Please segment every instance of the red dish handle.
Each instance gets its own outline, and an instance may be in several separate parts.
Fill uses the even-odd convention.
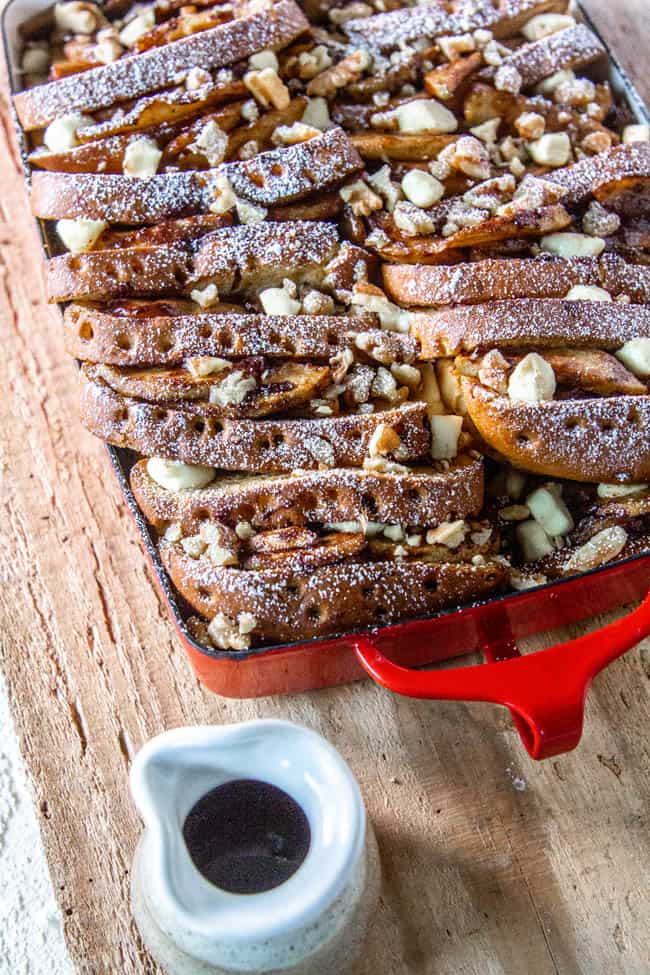
[[[581,737],[586,695],[593,678],[605,667],[650,634],[650,591],[642,604],[630,614],[593,633],[539,652],[484,664],[441,671],[416,671],[395,664],[383,655],[368,636],[357,637],[354,646],[356,655],[366,672],[380,685],[396,693],[416,698],[492,702],[508,707],[524,745],[534,759],[547,758],[575,748]],[[485,655],[494,658],[487,646]]]

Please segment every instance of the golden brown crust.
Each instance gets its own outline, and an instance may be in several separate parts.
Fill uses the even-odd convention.
[[[257,12],[134,56],[127,56],[88,71],[26,90],[15,96],[14,103],[19,120],[26,131],[44,127],[56,117],[67,113],[90,111],[112,105],[116,101],[134,98],[173,83],[174,78],[191,65],[204,70],[231,64],[265,48],[280,49],[310,27],[299,6],[289,0],[278,0]]]
[[[324,419],[272,420],[215,420],[195,404],[187,403],[182,410],[159,406],[122,396],[100,381],[91,382],[82,370],[81,385],[81,422],[95,435],[117,446],[127,447],[147,456],[157,456],[225,469],[258,472],[290,472],[298,468],[317,469],[322,463],[326,466],[361,466],[368,453],[370,439],[379,425],[384,423],[394,428],[402,440],[401,459],[414,460],[427,455],[430,448],[430,433],[425,403],[410,403],[401,408],[371,414],[347,415]]]
[[[513,68],[520,76],[523,88],[529,88],[558,71],[583,67],[606,56],[606,50],[594,33],[585,24],[577,24],[566,29],[549,35],[539,40],[521,46],[503,59],[503,66]],[[482,76],[489,78],[495,73],[492,67],[481,72]]]
[[[325,361],[353,343],[355,334],[369,332],[374,344],[386,350],[388,356],[396,361],[414,361],[417,351],[416,341],[410,336],[379,330],[376,315],[351,316],[327,315],[271,316],[223,312],[185,313],[166,313],[164,302],[132,304],[132,314],[127,303],[118,314],[103,310],[101,306],[70,304],[64,312],[64,339],[66,350],[78,359],[121,366],[177,364],[192,356],[212,356],[225,357],[255,355],[274,357],[305,357]]]
[[[462,383],[469,416],[484,441],[514,466],[532,473],[572,480],[600,483],[635,482],[642,483],[650,480],[650,396],[620,396],[608,398],[545,401],[533,404],[517,403],[493,393],[479,384],[465,378]]]
[[[47,265],[48,301],[95,300],[144,295],[188,294],[206,279],[225,290],[256,280],[261,286],[280,281],[288,272],[321,277],[323,264],[335,256],[338,249],[338,235],[332,224],[288,222],[251,224],[217,230],[207,234],[196,243],[164,245],[93,251],[76,255],[66,254],[51,259]]]
[[[100,174],[36,172],[32,175],[30,193],[32,212],[35,216],[50,220],[83,218],[131,225],[152,224],[164,219],[208,212],[215,195],[215,177],[226,176],[238,196],[266,207],[299,200],[317,191],[322,192],[338,184],[363,167],[362,161],[342,129],[335,128],[300,144],[264,152],[247,161],[227,163],[207,171],[183,171],[158,174],[144,179],[116,174]]]
[[[460,265],[385,265],[382,269],[384,284],[391,297],[404,306],[429,306],[467,304],[517,298],[562,298],[574,285],[598,285],[609,291],[613,297],[623,293],[639,304],[650,300],[650,268],[644,265],[630,264],[615,255],[604,255],[601,259],[591,258],[564,260],[557,258],[513,259],[489,259]]]
[[[650,335],[650,306],[585,300],[571,301],[552,299],[517,299],[475,304],[414,313],[411,322],[411,333],[420,343],[420,358],[426,360],[493,348],[509,349],[522,347],[544,349],[569,345],[573,348],[596,346],[605,349],[617,349],[629,340]]]
[[[176,544],[162,541],[160,547],[161,556],[173,583],[196,611],[210,619],[220,612],[235,619],[242,612],[251,613],[256,621],[254,642],[288,642],[368,626],[389,624],[404,618],[428,615],[452,605],[465,604],[487,596],[506,587],[508,573],[504,566],[494,561],[477,566],[460,563],[352,563],[332,565],[304,574],[288,574],[271,571],[251,572],[218,568],[204,558],[192,559]]]
[[[146,459],[135,463],[130,475],[131,488],[145,517],[160,531],[170,522],[179,522],[184,534],[191,534],[205,517],[233,526],[244,519],[259,529],[282,527],[286,524],[333,523],[365,519],[392,524],[434,526],[443,521],[479,515],[483,500],[483,459],[461,455],[451,465],[449,471],[437,471],[432,468],[411,468],[407,474],[393,474],[348,468],[293,473],[290,477],[269,478],[232,475],[221,475],[206,488],[175,492],[164,489],[148,475]]]

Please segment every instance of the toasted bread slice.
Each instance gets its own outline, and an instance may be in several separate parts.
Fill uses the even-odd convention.
[[[49,301],[88,300],[92,301],[140,295],[188,294],[204,282],[215,283],[220,290],[228,291],[254,280],[260,287],[296,274],[302,279],[321,278],[323,266],[338,254],[338,236],[335,228],[328,223],[264,223],[245,225],[209,233],[200,240],[196,247],[179,245],[128,248],[124,250],[101,250],[75,255],[67,254],[51,259],[47,266],[47,287]]]
[[[397,134],[372,131],[368,132],[351,132],[350,141],[363,159],[374,160],[419,161],[435,159],[443,148],[456,140],[457,136],[425,133],[417,134]]]
[[[270,368],[260,378],[249,368],[250,360],[228,364],[216,374],[196,377],[183,367],[163,367],[144,369],[99,364],[86,367],[89,379],[102,381],[124,396],[159,404],[169,403],[180,407],[188,401],[200,405],[206,416],[240,418],[263,417],[292,410],[317,397],[331,382],[331,371],[327,366],[296,362],[281,363]],[[223,389],[229,383],[245,383],[250,376],[254,388],[245,388],[232,400],[226,395],[213,401],[212,391]]]
[[[617,349],[629,340],[640,337],[650,337],[650,307],[616,302],[580,300],[570,301],[549,298],[508,300],[413,313],[411,320],[411,333],[420,343],[420,357],[425,360],[496,348],[504,349],[529,348],[555,348],[570,345],[576,348],[595,346],[604,349]]]
[[[143,179],[122,175],[73,174],[40,172],[33,173],[31,185],[31,204],[33,215],[46,219],[90,219],[130,225],[151,224],[163,219],[207,212],[215,197],[215,178],[225,176],[239,197],[266,206],[302,199],[317,191],[324,191],[339,184],[346,178],[363,167],[362,161],[342,129],[335,129],[297,145],[270,151],[245,162],[227,163],[213,170],[164,173]]]
[[[216,27],[138,54],[124,56],[106,65],[26,90],[15,96],[14,103],[19,120],[26,132],[44,127],[59,115],[74,112],[89,112],[160,89],[172,83],[175,77],[188,69],[188,65],[206,70],[232,64],[264,49],[279,50],[310,27],[298,5],[291,0],[276,0],[253,12]]]
[[[609,187],[616,188],[630,179],[638,189],[641,181],[650,184],[650,143],[640,142],[615,146],[609,151],[585,158],[570,166],[548,172],[543,178],[563,187],[566,195],[561,199],[568,205],[578,205],[592,195],[598,198],[605,198]]]
[[[565,11],[568,0],[500,0],[494,3],[478,3],[465,0],[457,0],[453,5],[431,3],[403,8],[369,17],[350,19],[343,24],[343,29],[352,41],[380,51],[386,51],[400,48],[424,37],[432,39],[443,35],[454,36],[480,29],[490,29],[499,40],[516,34],[526,22],[534,16],[543,13]]]
[[[610,398],[551,400],[534,403],[519,403],[498,395],[474,381],[464,378],[462,384],[469,417],[484,441],[517,468],[542,475],[587,482],[647,482],[650,478],[650,396],[619,396]]]
[[[197,404],[185,403],[183,409],[160,406],[123,396],[101,381],[91,381],[86,374],[81,377],[81,418],[84,425],[97,436],[117,446],[128,447],[146,456],[157,456],[225,469],[258,472],[290,472],[298,468],[313,469],[320,467],[361,466],[368,453],[371,438],[381,424],[392,427],[401,439],[400,460],[416,460],[429,454],[431,436],[425,403],[409,403],[397,409],[368,414],[342,415],[326,419],[268,420],[220,420],[208,415]]]
[[[458,265],[428,265],[414,266],[384,265],[382,270],[385,287],[392,298],[404,306],[434,306],[476,303],[515,298],[563,298],[574,285],[595,285],[603,287],[614,297],[623,293],[639,304],[650,301],[650,268],[645,265],[630,264],[616,255],[604,255],[600,258],[586,258],[567,260],[551,258],[520,259],[516,258],[489,259]]]
[[[520,46],[503,59],[502,66],[514,68],[522,79],[522,88],[529,88],[558,71],[584,67],[606,56],[606,50],[595,34],[585,24],[576,25],[549,35],[539,40]],[[480,72],[482,77],[491,78],[496,70],[491,67]]]
[[[170,522],[179,523],[184,535],[197,531],[201,520],[208,518],[234,527],[244,519],[256,529],[282,528],[288,525],[315,523],[337,523],[365,519],[388,524],[435,526],[441,522],[478,515],[483,502],[483,462],[481,458],[461,454],[446,471],[429,467],[414,467],[406,475],[358,469],[336,469],[294,473],[287,477],[245,477],[221,474],[205,488],[170,492],[159,485],[148,473],[146,460],[139,461],[131,470],[131,486],[139,506],[149,522],[162,532]]]
[[[417,342],[409,336],[380,330],[375,315],[352,316],[324,315],[271,316],[221,312],[194,313],[195,306],[188,302],[188,308],[168,307],[165,302],[127,302],[111,311],[92,305],[70,304],[64,312],[64,338],[66,350],[78,359],[121,366],[173,365],[195,356],[215,356],[222,357],[263,355],[278,358],[308,357],[313,360],[327,361],[343,349],[354,345],[357,334],[364,332],[387,361],[413,362],[417,353]]]
[[[193,559],[185,553],[180,545],[163,541],[160,546],[161,557],[174,585],[195,610],[210,619],[221,613],[236,621],[240,613],[250,613],[256,623],[251,635],[255,643],[285,642],[312,638],[362,627],[382,625],[437,612],[448,606],[474,602],[504,588],[508,577],[507,569],[499,562],[471,565],[460,563],[344,563],[309,571],[289,573],[271,570],[250,572],[217,567],[206,558]],[[199,626],[194,632],[205,641],[206,630]]]

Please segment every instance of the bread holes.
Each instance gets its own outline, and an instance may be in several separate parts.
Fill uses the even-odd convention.
[[[312,604],[307,606],[304,614],[307,619],[314,622],[319,622],[325,618],[326,618],[326,614],[324,606],[317,604]]]
[[[128,408],[124,407],[116,409],[113,414],[114,422],[121,424],[125,423],[129,417],[129,413]]]
[[[315,509],[317,505],[317,499],[316,495],[310,492],[306,492],[301,498],[300,503],[302,507],[305,512]]]
[[[199,336],[204,339],[208,339],[212,338],[213,332],[213,328],[210,324],[206,324],[201,325],[199,332]]]
[[[205,431],[207,437],[215,437],[220,435],[224,430],[224,423],[220,420],[216,418],[210,418],[205,421]]]
[[[175,341],[173,337],[165,335],[160,335],[156,340],[155,344],[158,351],[162,353],[166,353],[174,349]]]
[[[285,351],[289,354],[296,354],[296,346],[294,342],[290,339],[286,338],[284,341],[284,347]]]
[[[145,270],[144,265],[141,258],[134,256],[129,259],[129,268],[130,272],[134,275],[138,275],[143,274]]]
[[[265,180],[264,176],[261,172],[257,171],[252,171],[254,172],[249,172],[248,176],[251,183],[260,188],[263,188],[265,184]]]
[[[131,336],[125,333],[121,333],[116,336],[115,341],[116,346],[121,350],[127,352],[132,350],[133,344]]]
[[[233,344],[233,335],[230,329],[226,328],[222,328],[219,333],[218,337],[218,341],[221,347],[226,348],[230,348]]]
[[[423,587],[427,592],[436,592],[438,588],[438,583],[437,579],[433,576],[427,578],[424,582]]]
[[[339,493],[336,488],[330,487],[332,488],[326,488],[324,492],[324,496],[325,500],[333,503],[337,502],[339,497]]]
[[[206,428],[206,422],[202,418],[198,418],[191,421],[192,430],[200,436],[204,435]]]
[[[361,499],[361,503],[364,514],[373,515],[377,513],[377,502],[375,496],[370,492],[363,492]]]
[[[271,165],[270,170],[271,174],[275,177],[281,177],[285,175],[285,170],[283,166],[279,162],[275,162]],[[262,183],[257,184],[259,185],[263,185],[263,180]]]
[[[166,421],[169,415],[168,410],[158,407],[152,411],[152,417],[154,421],[162,423]]]
[[[200,599],[204,601],[209,603],[212,601],[213,597],[212,593],[207,589],[200,586],[197,590],[197,594]]]
[[[374,613],[375,618],[381,621],[387,620],[389,614],[387,608],[384,606],[380,605],[375,608]]]
[[[610,432],[615,429],[616,424],[611,420],[605,419],[601,419],[598,423],[599,427],[602,432],[606,433]]]
[[[375,586],[373,585],[363,586],[361,592],[363,597],[368,600],[372,598],[374,594],[375,590]]]
[[[577,416],[570,416],[565,422],[565,429],[570,432],[575,430],[584,426],[584,421],[581,417]]]
[[[204,507],[199,507],[194,513],[194,517],[200,522],[205,522],[211,520],[211,515],[208,509]]]
[[[520,431],[516,436],[517,443],[521,446],[524,446],[532,442],[532,438],[529,432],[525,431]]]
[[[295,582],[290,582],[286,584],[286,590],[287,594],[295,596],[299,596],[301,592],[302,588],[300,584]]]
[[[280,335],[275,330],[271,330],[268,337],[268,340],[271,345],[276,345],[284,347],[284,342]]]
[[[349,440],[356,441],[356,442],[361,441],[363,436],[363,432],[357,428],[353,428],[355,429],[350,430],[347,435]]]
[[[339,334],[331,330],[330,329],[327,333],[326,340],[329,345],[338,346],[339,342]]]
[[[271,440],[273,447],[278,447],[282,446],[285,442],[285,434],[279,432],[272,435]]]
[[[82,320],[82,321],[78,329],[78,336],[82,341],[87,342],[92,340],[94,336],[94,330],[90,322]]]
[[[639,412],[636,407],[632,407],[629,411],[626,418],[626,422],[636,427],[643,427],[643,422]]]
[[[422,493],[421,489],[417,488],[410,488],[407,493],[409,500],[418,502],[422,497]]]

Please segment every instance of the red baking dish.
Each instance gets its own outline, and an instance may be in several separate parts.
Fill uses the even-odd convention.
[[[221,695],[238,698],[297,692],[349,682],[368,675],[392,691],[414,697],[493,702],[509,708],[526,749],[535,759],[544,758],[574,748],[581,737],[585,696],[591,682],[598,672],[650,633],[650,552],[568,579],[396,625],[292,644],[239,651],[219,651],[196,643],[185,623],[191,612],[174,591],[162,566],[153,536],[134,499],[129,483],[129,472],[136,456],[130,451],[108,447],[108,451],[129,508],[137,524],[158,583],[195,672],[205,687]],[[519,654],[516,641],[644,599],[640,608],[607,627],[573,641],[525,656]],[[19,90],[18,29],[21,21],[49,5],[49,0],[9,0],[1,16],[4,48],[13,90]],[[610,52],[610,82],[641,122],[649,119],[640,98]],[[431,671],[413,669],[479,651],[485,656],[487,664]],[[17,135],[27,175],[25,142],[17,124]],[[42,225],[43,244],[48,249],[47,233]]]

